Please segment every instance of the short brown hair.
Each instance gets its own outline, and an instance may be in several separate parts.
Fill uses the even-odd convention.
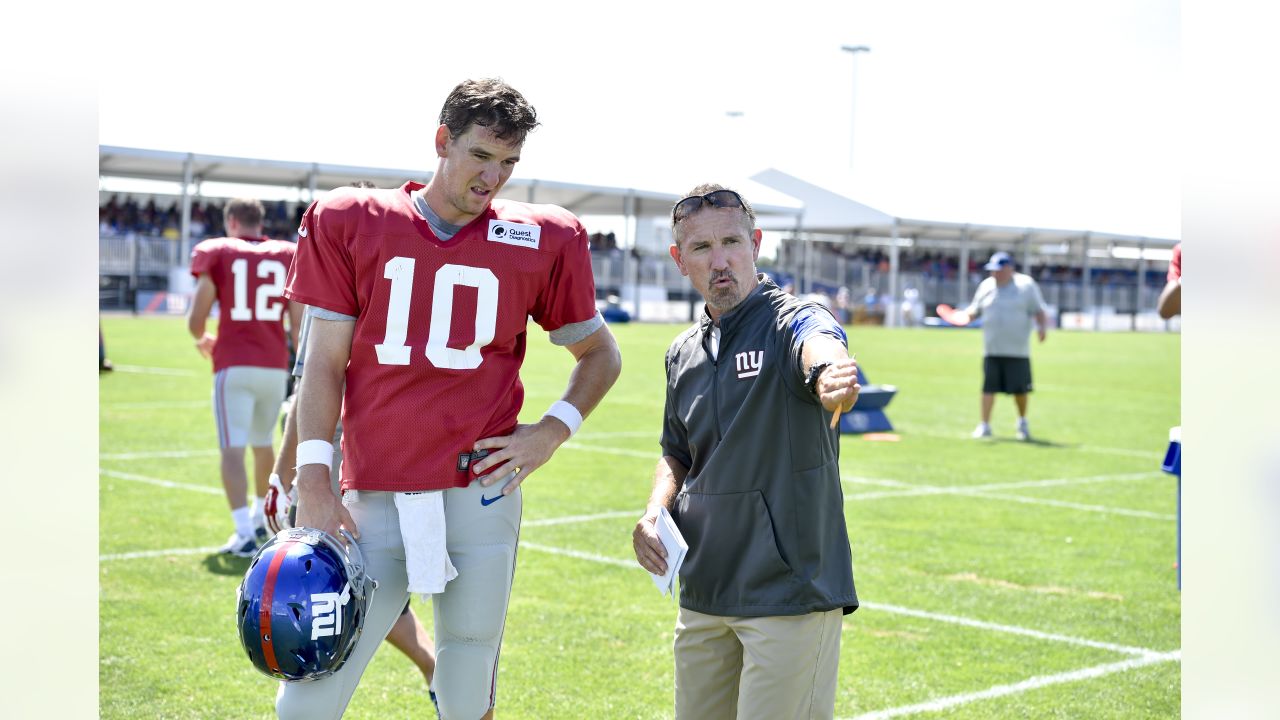
[[[447,126],[453,138],[461,137],[473,124],[488,128],[497,138],[506,142],[519,143],[539,124],[535,110],[519,92],[499,78],[485,78],[476,80],[466,80],[456,86],[446,99],[440,114],[439,123]]]
[[[224,212],[226,217],[233,218],[243,226],[253,228],[258,228],[262,226],[265,213],[264,205],[258,200],[253,198],[234,198],[228,201]]]

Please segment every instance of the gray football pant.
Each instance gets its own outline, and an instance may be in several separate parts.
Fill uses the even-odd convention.
[[[475,481],[469,487],[445,490],[446,546],[459,575],[432,598],[437,663],[432,685],[444,720],[478,720],[496,701],[498,659],[513,577],[522,505],[521,490],[485,506],[480,499],[499,495],[501,484],[485,489]],[[341,718],[369,661],[402,611],[408,598],[404,548],[392,492],[363,491],[343,497],[360,533],[359,545],[366,561],[366,573],[378,581],[360,636],[346,664],[337,672],[312,682],[281,683],[276,702],[277,716],[283,720],[320,720]]]

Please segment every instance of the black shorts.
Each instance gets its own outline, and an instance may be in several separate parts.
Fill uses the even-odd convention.
[[[985,356],[983,366],[984,370],[983,393],[992,394],[996,393],[1019,394],[1029,393],[1033,390],[1030,360],[1025,357],[993,356]]]

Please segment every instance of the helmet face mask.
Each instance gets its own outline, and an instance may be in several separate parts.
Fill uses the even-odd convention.
[[[291,682],[311,681],[335,672],[345,663],[359,637],[376,582],[364,574],[363,557],[351,536],[346,547],[327,533],[311,528],[295,528],[283,531],[264,544],[252,560],[237,593],[237,626],[241,642],[253,665],[267,676]]]

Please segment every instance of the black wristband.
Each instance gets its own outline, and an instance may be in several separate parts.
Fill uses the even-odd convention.
[[[810,367],[808,373],[805,385],[811,393],[817,396],[818,392],[816,388],[816,384],[820,375],[825,369],[834,363],[825,361],[816,363]]]

